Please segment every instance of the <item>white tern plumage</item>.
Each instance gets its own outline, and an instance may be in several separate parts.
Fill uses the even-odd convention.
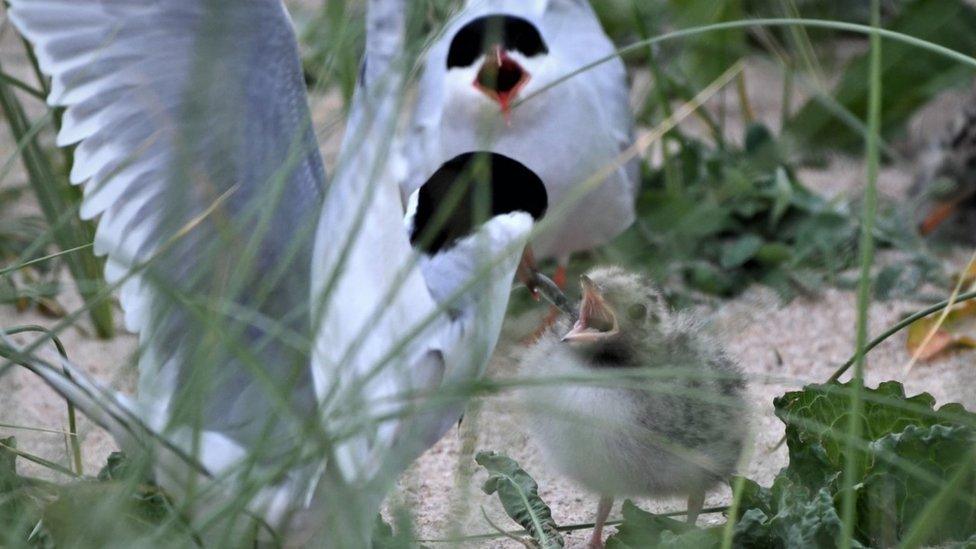
[[[525,164],[546,183],[551,205],[551,225],[532,239],[535,255],[565,260],[569,254],[608,242],[632,224],[638,175],[637,161],[615,164],[632,141],[633,123],[625,67],[619,59],[606,62],[561,82],[537,96],[527,98],[577,70],[616,51],[587,0],[469,0],[460,14],[454,19],[428,53],[411,122],[405,134],[405,148],[414,169],[403,182],[403,195],[408,198],[443,162],[467,150],[486,150],[503,154]]]
[[[516,265],[534,222],[546,209],[545,189],[538,177],[522,164],[499,155],[460,155],[441,164],[430,190],[483,165],[502,168],[472,180],[505,196],[484,218],[411,217],[406,228],[397,182],[402,166],[385,151],[401,91],[406,7],[402,0],[369,0],[367,58],[335,176],[328,186],[311,123],[294,30],[280,0],[223,1],[219,0],[11,0],[10,20],[34,46],[41,69],[53,78],[49,104],[66,108],[58,145],[77,145],[71,182],[84,185],[83,218],[99,218],[95,252],[108,256],[106,278],[119,286],[127,327],[140,335],[139,392],[135,402],[108,390],[67,364],[74,376],[64,377],[55,361],[31,360],[26,364],[103,426],[130,452],[153,451],[157,481],[179,499],[192,494],[196,528],[208,526],[226,543],[227,509],[246,510],[284,533],[289,544],[314,536],[333,546],[367,543],[373,514],[397,474],[457,420],[465,399],[461,393],[440,401],[428,397],[439,388],[471,382],[481,373],[496,342]],[[434,212],[445,194],[428,191],[424,207]],[[438,246],[422,246],[424,229],[440,239]],[[535,192],[510,195],[512,185]]]

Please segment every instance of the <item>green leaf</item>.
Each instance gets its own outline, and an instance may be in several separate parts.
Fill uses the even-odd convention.
[[[784,168],[780,167],[776,171],[774,180],[775,184],[775,198],[770,217],[770,228],[775,230],[793,202],[794,192],[789,176]]]
[[[649,547],[663,547],[707,549],[719,546],[719,538],[714,531],[700,529],[695,526],[667,517],[658,516],[640,509],[627,499],[622,506],[623,521],[617,528],[616,533],[608,539],[606,545],[607,549],[637,549]]]
[[[482,488],[485,493],[490,495],[496,492],[507,514],[530,534],[539,547],[546,549],[564,546],[564,540],[557,530],[557,526],[552,518],[550,507],[538,496],[538,486],[534,479],[514,460],[498,453],[482,451],[475,456],[475,461],[490,473]]]
[[[723,245],[720,260],[720,264],[723,268],[728,269],[740,267],[755,257],[763,246],[765,242],[763,238],[754,234],[745,234],[730,242]]]
[[[414,549],[422,547],[415,542],[412,529],[409,520],[401,520],[399,513],[396,518],[397,526],[396,530],[383,519],[382,515],[377,515],[374,524],[372,540],[372,549]]]
[[[938,521],[933,525],[928,525],[930,534],[923,542],[927,545],[936,545],[949,541],[962,541],[976,533],[976,495],[973,490],[975,479],[972,466],[974,437],[974,430],[967,427],[938,425],[919,427],[912,425],[900,432],[887,435],[871,443],[871,453],[874,459],[858,493],[858,525],[872,545],[884,547],[896,545],[916,519],[960,468],[965,467],[961,487],[939,512],[926,520]],[[922,480],[914,475],[907,475],[899,463],[884,456],[896,457],[899,461],[904,460],[939,482],[933,483]]]
[[[934,504],[944,489],[953,489],[950,479],[964,466],[960,497],[949,498],[937,514],[946,523],[926,524],[930,543],[965,539],[976,533],[976,505],[972,488],[976,482],[972,469],[976,416],[955,403],[936,408],[934,399],[927,392],[907,398],[900,382],[886,382],[873,389],[863,388],[863,408],[861,416],[863,438],[859,443],[861,469],[855,473],[858,507],[856,530],[859,541],[876,546],[895,546],[927,507]],[[773,526],[771,511],[783,516],[783,503],[809,501],[838,494],[837,480],[844,469],[849,448],[845,441],[835,436],[847,424],[851,390],[850,384],[810,385],[774,400],[776,414],[786,425],[790,464],[777,476],[769,496],[752,486],[747,492],[748,524],[736,526],[742,536],[754,535],[755,524]],[[766,532],[767,536],[782,537],[784,532]],[[825,513],[819,513],[822,520],[829,518]]]
[[[807,385],[803,390],[791,392],[774,400],[775,413],[787,426],[787,438],[792,460],[794,451],[816,445],[822,446],[826,462],[838,472],[844,467],[846,446],[843,441],[835,437],[834,433],[844,431],[839,426],[847,425],[850,393],[850,384]],[[862,432],[866,443],[903,430],[910,425],[921,427],[951,423],[976,425],[976,415],[967,412],[958,405],[950,404],[936,410],[934,398],[926,392],[906,398],[902,384],[892,381],[881,383],[876,389],[864,388],[863,393]],[[866,467],[867,461],[861,461]]]
[[[834,547],[842,531],[842,523],[834,506],[830,492],[824,488],[811,493],[806,487],[790,482],[788,477],[779,477],[775,482],[771,493],[773,508],[768,510],[757,507],[746,510],[734,530],[736,547],[755,548],[830,547]],[[852,547],[861,547],[859,543],[855,541]]]

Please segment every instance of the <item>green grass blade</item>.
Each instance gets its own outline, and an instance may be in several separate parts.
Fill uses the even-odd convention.
[[[87,245],[93,241],[94,230],[91,224],[82,221],[73,213],[77,211],[76,195],[64,175],[57,170],[35,136],[26,139],[33,126],[30,122],[21,103],[10,85],[0,79],[0,108],[4,113],[15,142],[24,143],[21,158],[39,205],[48,222],[53,225],[63,219],[65,212],[73,212],[67,222],[54,232],[54,241],[63,250],[73,250]],[[102,263],[89,251],[66,255],[65,259],[79,292],[89,307],[89,314],[99,337],[108,338],[115,334],[110,300],[92,301],[99,292],[102,278]]]
[[[866,144],[867,178],[863,209],[860,249],[861,260],[860,277],[857,300],[856,357],[853,378],[853,389],[847,432],[849,441],[859,441],[862,435],[861,411],[863,407],[862,394],[866,353],[869,307],[871,296],[871,269],[874,257],[874,226],[877,208],[877,184],[880,160],[879,136],[881,128],[881,64],[882,58],[880,33],[873,33],[870,40],[870,87],[868,131]],[[847,549],[852,545],[855,523],[856,496],[854,490],[862,465],[860,461],[861,454],[849,443],[843,478],[841,513],[843,524],[840,547]],[[881,28],[880,0],[872,0],[872,27]]]
[[[68,430],[65,435],[70,447],[73,459],[73,465],[78,476],[84,475],[81,447],[78,436],[76,408],[70,400],[66,400],[68,421]],[[60,339],[49,330],[41,326],[29,325],[3,330],[3,335],[14,335],[22,333],[42,333],[52,340],[60,356],[66,360],[68,359],[66,349]]]

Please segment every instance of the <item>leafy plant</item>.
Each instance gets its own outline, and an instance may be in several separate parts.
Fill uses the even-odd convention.
[[[31,534],[36,525],[40,522],[45,504],[49,501],[49,495],[34,483],[18,475],[16,464],[17,456],[15,452],[17,448],[16,440],[12,437],[0,440],[0,545],[12,546],[22,541],[31,539]],[[41,541],[45,536],[35,534],[36,541]]]
[[[82,539],[85,546],[134,546],[153,539],[153,546],[178,547],[193,545],[192,537],[164,494],[155,486],[145,481],[140,469],[120,453],[113,453],[96,479],[82,478],[68,484],[56,485],[20,476],[16,469],[16,440],[10,437],[0,441],[0,546],[22,546],[26,540],[28,546],[49,547],[73,547]]]
[[[666,547],[670,548],[693,547],[704,549],[717,548],[720,541],[719,532],[714,530],[704,530],[677,520],[652,514],[637,508],[631,500],[626,500],[622,506],[623,522],[615,534],[608,539],[606,545],[607,549],[637,549],[645,547]]]
[[[683,136],[684,147],[671,158],[679,170],[680,188],[669,182],[664,168],[648,171],[638,203],[638,223],[611,246],[600,258],[640,269],[647,269],[667,287],[683,286],[699,292],[726,297],[735,296],[753,283],[767,284],[788,299],[800,293],[809,293],[825,283],[842,281],[840,274],[854,265],[860,221],[852,211],[851,204],[841,201],[828,201],[801,183],[780,144],[766,127],[756,124],[748,126],[743,148],[725,147],[711,148],[701,141]],[[938,273],[939,266],[915,247],[919,241],[905,232],[904,224],[899,224],[896,210],[884,210],[874,234],[880,244],[905,250],[909,256],[879,282],[878,297],[904,296]]]
[[[886,382],[873,389],[863,389],[862,438],[854,446],[863,458],[853,462],[863,465],[856,473],[856,509],[853,547],[891,547],[912,538],[912,546],[976,540],[976,416],[954,403],[935,409],[934,400],[927,392],[907,398],[900,382]],[[778,473],[769,488],[747,478],[733,478],[729,484],[739,491],[739,518],[730,530],[735,548],[835,547],[844,532],[840,511],[842,481],[849,447],[843,439],[849,417],[850,384],[812,385],[774,399],[776,414],[786,424],[789,464]],[[606,546],[615,549],[653,547],[710,549],[722,546],[724,527],[702,528],[641,510],[628,500],[623,504],[623,520]],[[535,483],[519,468],[519,484],[535,490]],[[507,471],[517,466],[510,460],[504,462]]]
[[[538,495],[538,486],[534,479],[511,458],[494,452],[478,452],[475,461],[490,473],[482,488],[485,493],[490,495],[496,492],[508,516],[525,528],[535,543],[544,549],[564,546],[564,541],[557,529],[549,507]]]

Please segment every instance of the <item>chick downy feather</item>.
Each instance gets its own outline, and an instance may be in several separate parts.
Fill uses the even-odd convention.
[[[673,495],[705,490],[733,472],[741,452],[747,424],[740,418],[745,407],[743,378],[737,365],[728,357],[717,340],[708,334],[702,322],[692,315],[671,313],[655,290],[638,277],[615,268],[595,271],[589,276],[599,284],[604,280],[605,296],[612,305],[623,296],[641,296],[647,315],[641,326],[622,320],[621,330],[634,355],[602,362],[599,356],[585,354],[560,339],[571,327],[568,319],[561,320],[533,346],[525,352],[522,362],[523,376],[550,379],[554,382],[523,390],[522,398],[530,429],[547,457],[560,471],[596,493],[619,496]],[[563,382],[554,378],[577,378],[594,375],[623,376],[594,382]],[[617,302],[618,315],[626,314]]]

